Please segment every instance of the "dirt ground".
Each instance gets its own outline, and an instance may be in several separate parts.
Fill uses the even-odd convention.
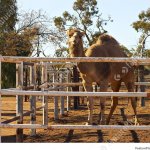
[[[30,136],[30,130],[25,128],[24,133],[24,142],[27,143],[39,142],[46,143],[66,143],[70,142],[71,143],[90,142],[94,143],[101,142],[107,143],[105,142],[143,142],[145,143],[150,142],[150,131],[139,131],[129,130],[131,131],[125,130],[84,130],[48,130],[38,129],[37,131],[37,135],[33,137]],[[87,119],[87,108],[86,103],[81,105],[79,109],[77,110],[70,110],[69,113],[61,117],[61,116],[57,123],[54,122],[53,113],[53,99],[49,100],[49,124],[64,124],[62,125],[73,124],[83,125],[86,123]],[[132,121],[133,116],[133,112],[130,104],[126,98],[126,100],[120,99],[119,101],[119,105],[116,110],[111,120],[110,124],[115,125],[116,124],[122,125],[123,123],[123,118],[121,115],[121,109],[124,108],[127,118]],[[11,118],[15,116],[16,110],[15,111],[16,103],[15,97],[3,97],[2,100],[2,121],[4,121]],[[146,100],[146,104],[145,108],[140,106],[140,101],[138,101],[138,109],[137,107],[139,122],[140,120],[140,125],[150,125],[150,100]],[[2,138],[2,142],[6,143],[11,142],[15,142],[15,129],[6,129],[2,128],[1,130]],[[96,124],[98,119],[99,107],[98,102],[95,102],[94,111],[94,121]],[[42,124],[42,111],[37,111],[37,124]],[[105,111],[106,116],[106,118],[109,112],[111,102],[109,98],[106,102],[106,113]],[[30,107],[29,102],[24,102],[24,112],[26,112]],[[30,123],[30,117],[25,115],[24,119],[24,123]],[[37,102],[37,107],[41,106],[43,104],[42,103],[39,99]],[[12,122],[15,123],[17,122]]]

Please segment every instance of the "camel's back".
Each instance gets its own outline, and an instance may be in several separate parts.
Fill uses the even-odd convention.
[[[97,44],[94,44],[90,47],[89,48],[86,52],[86,56],[93,57],[127,57],[127,56],[122,49],[118,42],[112,37],[106,34],[102,35],[98,38],[98,39],[96,43]]]
[[[112,37],[108,35],[103,35],[99,37],[98,41],[89,48],[86,52],[86,56],[89,57],[127,57],[127,56],[122,49],[118,42]],[[107,78],[108,77],[110,81],[113,81],[116,74],[119,74],[121,78],[125,78],[123,77],[126,76],[126,74],[122,73],[122,71],[125,67],[129,72],[133,72],[133,69],[129,64],[125,63],[94,63],[95,69],[98,76],[103,76],[103,78]]]

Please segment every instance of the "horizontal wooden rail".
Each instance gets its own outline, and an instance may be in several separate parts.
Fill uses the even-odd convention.
[[[0,126],[0,128],[10,128],[14,129],[12,128],[17,129],[17,128],[24,129],[47,129],[47,126],[46,125],[34,124],[35,125],[29,124],[5,124],[1,123]]]
[[[120,125],[47,125],[33,124],[35,125],[27,124],[0,124],[0,128],[12,128],[17,129],[15,128],[28,129],[79,129],[77,130],[82,129],[94,129],[98,130],[103,129],[110,129],[125,130],[150,130],[150,126],[148,125],[134,126],[136,125],[124,125],[126,126]]]
[[[67,58],[57,58],[41,57],[22,57],[8,56],[4,56],[2,57],[1,55],[0,60],[2,62],[13,62],[11,63],[19,62],[23,62],[21,61],[26,62],[131,62],[136,65],[137,64],[150,64],[150,59],[148,58],[132,58],[120,57],[122,58],[118,57],[83,57]]]
[[[25,95],[42,96],[84,96],[101,97],[109,97],[113,96],[120,97],[150,97],[150,93],[146,92],[74,92],[58,91],[31,91],[15,90],[3,89],[0,91],[0,95]]]
[[[74,86],[80,86],[84,85],[80,82],[74,83],[63,83],[55,82],[53,83],[45,83],[41,85],[40,84],[40,88],[44,88],[45,87],[54,85],[55,86],[67,86],[65,87]],[[150,82],[135,82],[134,85],[146,85],[146,86],[150,85]],[[96,85],[96,83],[93,83],[93,85]],[[121,85],[125,85],[123,82]]]
[[[55,82],[53,83],[45,83],[41,85],[40,84],[40,88],[46,87],[49,86],[53,86],[51,85],[56,86],[67,86],[65,87],[72,86],[82,86],[84,84],[80,83],[63,83]]]
[[[116,125],[52,125],[47,127],[49,128],[47,129],[97,129],[95,130],[102,129],[114,129],[129,130],[150,130],[150,126],[146,125],[144,126],[140,125],[142,126],[136,126],[132,125],[128,126]]]
[[[2,122],[2,123],[6,123],[4,124],[8,123],[7,124],[15,121],[21,118],[19,117],[21,116],[16,116],[12,118]],[[25,116],[29,115],[31,115],[29,114],[34,112],[34,110],[29,110],[31,111],[28,111],[24,113],[23,112],[23,116]],[[45,107],[45,105],[42,106],[35,109],[37,111],[38,111]]]

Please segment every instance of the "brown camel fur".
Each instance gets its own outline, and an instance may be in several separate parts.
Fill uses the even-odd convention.
[[[92,90],[93,92],[92,83],[95,82],[100,86],[100,91],[102,92],[106,92],[108,87],[109,82],[110,83],[113,91],[118,92],[120,88],[121,84],[121,82],[124,82],[129,92],[133,92],[134,90],[134,70],[132,66],[130,64],[126,63],[98,63],[90,62],[92,63],[85,62],[81,62],[77,64],[82,80],[85,91],[91,92]],[[70,29],[67,31],[68,39],[69,51],[70,57],[127,57],[127,56],[122,50],[118,42],[112,37],[106,34],[101,35],[98,39],[96,43],[89,47],[86,51],[86,53],[84,52],[82,36],[84,35],[84,33],[76,29]],[[100,117],[99,123],[102,124],[109,124],[112,115],[115,110],[115,109],[118,104],[118,97],[113,97],[110,112],[106,121],[105,120],[104,116],[105,106],[105,102],[106,98],[101,96],[100,101],[100,112],[99,119]],[[93,109],[94,104],[93,103],[92,97],[88,97],[88,108],[89,112],[88,117],[88,124],[92,124],[93,123],[92,119]],[[136,102],[134,98],[131,98],[131,103],[134,111],[135,119],[135,124],[138,124],[136,110]]]

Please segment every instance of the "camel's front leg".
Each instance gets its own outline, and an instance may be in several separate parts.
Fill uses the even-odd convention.
[[[93,105],[94,107],[93,98],[92,97],[88,97],[87,101],[88,111],[88,120],[87,124],[90,125],[94,124],[93,123]]]
[[[100,100],[100,109],[99,120],[99,124],[103,124],[102,125],[106,123],[105,118],[105,107],[106,97],[101,97]],[[104,81],[100,83],[100,92],[106,92],[108,88],[108,82],[106,81]]]
[[[88,124],[92,125],[93,123],[93,108],[94,104],[93,99],[92,97],[88,97],[87,99],[88,113],[88,120],[87,124],[90,125]],[[85,89],[86,92],[92,92],[93,90],[92,83],[88,83],[84,81],[83,80],[83,85]]]

